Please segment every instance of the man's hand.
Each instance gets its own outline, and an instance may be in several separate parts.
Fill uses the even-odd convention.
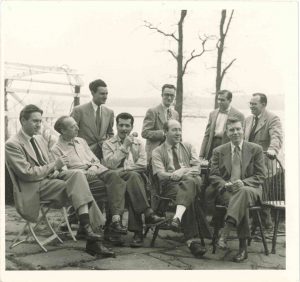
[[[271,149],[268,149],[266,153],[268,157],[271,157],[269,158],[274,159],[276,155],[276,154],[275,150]]]
[[[130,145],[132,145],[134,141],[134,137],[130,135],[126,136],[123,142],[123,144],[126,149],[130,147],[132,146]]]
[[[94,178],[97,174],[97,166],[91,166],[86,172],[86,174],[89,180],[89,178]]]
[[[59,170],[64,166],[66,165],[67,167],[69,163],[68,158],[68,157],[64,155],[62,156],[57,158],[55,162],[55,167],[58,171]]]
[[[185,168],[181,168],[177,170],[172,173],[170,177],[171,180],[178,181],[181,179],[185,172]]]
[[[244,187],[244,183],[240,180],[236,180],[238,181],[233,182],[231,188],[231,192],[234,193],[238,191],[243,187]]]
[[[52,171],[54,172],[48,175],[49,180],[50,179],[54,179],[58,177],[56,176],[58,176],[60,172],[58,170],[54,170],[56,171]]]
[[[208,166],[209,161],[202,157],[200,157],[200,165],[203,166]]]

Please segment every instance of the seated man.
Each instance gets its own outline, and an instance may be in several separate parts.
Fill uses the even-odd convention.
[[[213,151],[213,155],[211,160],[210,185],[206,191],[206,199],[208,204],[215,205],[216,201],[227,206],[227,213],[225,219],[225,225],[217,245],[221,248],[227,248],[226,240],[233,228],[237,228],[237,233],[239,240],[239,252],[234,258],[234,262],[240,262],[247,259],[247,248],[246,239],[250,236],[249,223],[249,207],[255,204],[262,195],[262,185],[266,176],[265,172],[263,152],[261,146],[249,142],[243,141],[243,131],[242,122],[236,118],[232,118],[227,121],[226,129],[230,142],[220,146]]]
[[[181,126],[179,122],[175,120],[170,120],[165,123],[163,127],[166,137],[166,141],[154,150],[152,154],[152,158],[153,174],[157,176],[163,187],[162,196],[173,198],[176,202],[176,212],[169,226],[175,231],[178,231],[181,224],[187,244],[193,255],[200,257],[205,254],[206,250],[205,247],[200,244],[194,205],[196,197],[200,194],[201,190],[200,164],[196,151],[189,143],[181,142],[182,134]]]
[[[98,185],[96,193],[100,193],[103,198],[107,198],[109,206],[109,211],[112,216],[112,221],[109,227],[110,230],[116,233],[123,234],[127,234],[127,229],[121,224],[121,215],[124,209],[124,196],[126,188],[126,184],[115,171],[107,169],[106,167],[102,165],[98,159],[91,150],[85,140],[77,136],[79,130],[76,122],[72,117],[66,116],[62,116],[55,123],[54,127],[57,132],[61,134],[56,145],[52,149],[52,153],[57,157],[66,157],[68,161],[67,168],[70,169],[81,169],[89,182],[91,182],[100,179],[104,185]],[[79,237],[82,231],[79,229],[77,233]]]
[[[131,247],[141,247],[143,243],[143,229],[142,214],[145,214],[145,224],[157,224],[165,219],[156,215],[155,215],[148,202],[145,187],[145,182],[140,173],[145,171],[146,167],[146,154],[143,146],[139,140],[133,136],[129,135],[133,128],[134,119],[132,115],[128,113],[121,113],[116,117],[117,129],[117,135],[108,140],[105,141],[102,146],[104,162],[107,167],[118,172],[121,178],[127,182],[126,189],[126,195],[128,206],[129,215],[128,216],[128,230],[134,232],[133,240],[131,243]]]
[[[35,105],[26,105],[20,113],[20,122],[22,127],[18,133],[7,141],[5,147],[6,161],[18,178],[20,187],[23,195],[24,211],[22,215],[24,218],[35,223],[39,215],[40,201],[43,200],[52,202],[54,208],[60,208],[70,202],[74,207],[79,217],[80,225],[87,241],[86,246],[86,251],[92,255],[99,254],[106,256],[114,256],[114,253],[103,246],[101,242],[102,238],[100,234],[94,233],[92,229],[97,228],[105,221],[91,194],[89,188],[85,175],[79,171],[61,171],[62,167],[69,163],[66,157],[60,157],[53,161],[47,147],[47,143],[41,135],[36,135],[40,132],[43,111]]]

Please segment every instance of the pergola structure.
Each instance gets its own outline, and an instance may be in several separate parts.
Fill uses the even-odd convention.
[[[5,135],[7,139],[8,133],[7,129],[8,123],[8,95],[14,98],[19,104],[24,105],[23,99],[20,98],[20,94],[35,94],[57,96],[66,96],[73,97],[73,102],[74,106],[79,105],[80,101],[80,97],[85,96],[79,93],[83,84],[81,76],[76,70],[72,69],[65,65],[61,66],[47,66],[26,64],[6,62],[4,64],[4,89],[5,99],[4,103],[5,117]],[[38,85],[43,85],[44,88],[50,88],[50,86],[61,87],[68,87],[68,91],[61,91],[45,89],[41,89]],[[30,87],[18,86],[18,84],[21,85],[25,83],[30,84]],[[45,79],[44,80],[45,76],[49,78]]]

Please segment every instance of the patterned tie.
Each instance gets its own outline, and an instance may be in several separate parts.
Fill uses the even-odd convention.
[[[231,177],[230,179],[232,182],[237,180],[240,179],[241,179],[241,163],[240,150],[239,146],[235,146],[233,155],[232,160]]]
[[[254,124],[251,130],[251,132],[249,138],[249,142],[253,142],[253,141],[255,137],[255,131],[257,127],[258,123],[258,116],[255,116],[254,119]]]
[[[167,109],[167,120],[173,119],[172,118],[172,114],[171,109]]]
[[[173,162],[175,170],[177,170],[181,168],[180,164],[179,163],[178,156],[177,154],[175,145],[173,145],[172,148]]]
[[[100,106],[98,105],[96,113],[96,126],[98,134],[100,133]]]
[[[40,153],[35,142],[35,140],[33,137],[30,139],[30,143],[31,143],[36,155],[39,165],[40,166],[42,166],[46,164],[46,163],[43,159],[43,158]]]

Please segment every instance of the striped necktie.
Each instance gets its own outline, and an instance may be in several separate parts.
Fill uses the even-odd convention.
[[[173,144],[172,149],[173,162],[175,170],[177,170],[181,168],[181,167],[179,163],[178,156],[177,154],[175,144],[174,146]]]
[[[36,142],[33,136],[30,140],[30,142],[35,152],[39,165],[39,166],[43,166],[47,163],[44,160],[37,147]]]

